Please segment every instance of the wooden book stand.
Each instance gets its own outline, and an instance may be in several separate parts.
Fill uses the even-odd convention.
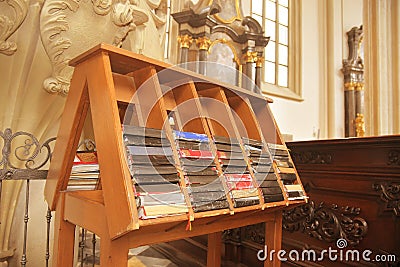
[[[144,220],[139,219],[135,201],[132,180],[125,158],[121,124],[128,103],[133,102],[138,108],[140,126],[166,130],[167,137],[171,140],[172,132],[171,127],[164,127],[168,122],[168,112],[175,110],[175,115],[179,116],[177,127],[181,130],[207,134],[209,136],[231,136],[238,138],[245,136],[268,143],[274,143],[285,146],[268,105],[271,101],[261,96],[234,86],[227,85],[186,70],[172,67],[168,64],[104,44],[100,44],[69,62],[75,68],[58,135],[45,188],[45,196],[50,208],[56,213],[53,261],[53,266],[73,266],[75,226],[80,226],[98,235],[101,239],[100,258],[100,266],[127,266],[129,248],[201,235],[209,234],[207,266],[220,266],[221,238],[221,231],[262,222],[266,223],[266,234],[265,243],[269,248],[278,251],[281,247],[282,225],[282,209],[288,205],[304,203],[305,200],[289,201],[285,193],[284,201],[265,203],[259,189],[260,204],[238,208],[233,207],[232,200],[228,197],[229,209],[200,212],[194,212],[188,203],[190,213]],[[75,154],[86,116],[90,107],[101,177],[101,190],[66,191]],[[193,103],[191,112],[197,114],[191,119],[184,104],[189,99]],[[265,261],[265,266],[281,266],[275,257],[273,261]],[[156,75],[169,68],[168,75]],[[212,99],[214,101],[200,101],[199,97]],[[176,147],[172,144],[175,160],[177,156]],[[167,86],[175,88],[165,94]],[[192,230],[185,229],[189,220]],[[297,175],[297,184],[301,185],[300,180]]]

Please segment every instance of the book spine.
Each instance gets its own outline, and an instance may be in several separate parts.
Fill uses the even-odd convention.
[[[207,202],[201,203],[203,202],[192,204],[194,212],[199,212],[213,210],[219,209],[223,209],[228,208],[228,202],[224,200],[222,201]]]
[[[151,147],[131,146],[126,146],[129,154],[132,155],[137,155],[141,156],[146,155],[156,155],[171,156],[173,155],[171,147]]]
[[[237,198],[239,199],[234,199],[234,207],[237,208],[247,206],[258,205],[259,203],[259,199],[257,198]]]
[[[277,194],[275,195],[264,195],[264,202],[267,203],[274,202],[283,201],[284,199],[283,195],[281,194]]]
[[[186,140],[202,142],[208,142],[209,140],[207,135],[205,134],[199,134],[191,132],[174,131],[174,135],[175,139],[179,139]]]
[[[211,151],[194,150],[188,149],[180,149],[178,150],[180,157],[187,158],[197,158],[206,159],[210,159],[214,158]]]

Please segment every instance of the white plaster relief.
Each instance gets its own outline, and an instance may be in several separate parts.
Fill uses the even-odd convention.
[[[70,80],[72,75],[73,68],[68,66],[69,60],[90,48],[101,42],[112,44],[120,47],[130,32],[136,31],[137,27],[145,24],[149,19],[149,14],[152,10],[147,10],[138,6],[136,0],[121,2],[113,2],[110,0],[75,0],[47,0],[44,4],[40,18],[40,31],[43,44],[53,66],[52,76],[48,78],[44,81],[44,89],[50,93],[59,93],[63,95],[68,93]]]
[[[5,2],[8,6],[8,7],[12,9],[14,14],[14,19],[7,14],[2,13],[6,11],[5,7],[1,9],[2,14],[0,14],[0,53],[7,55],[12,55],[16,52],[17,48],[17,43],[8,40],[11,35],[19,28],[26,17],[28,10],[28,5],[26,1],[22,0],[6,0]],[[4,0],[0,0],[0,2],[4,2]]]

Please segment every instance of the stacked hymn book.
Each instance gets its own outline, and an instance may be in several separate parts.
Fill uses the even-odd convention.
[[[165,131],[157,129],[137,126],[123,125],[123,138],[126,149],[127,162],[132,176],[140,219],[146,219],[187,213],[189,210],[185,200],[185,195],[182,189],[186,189],[190,204],[194,212],[230,208],[226,195],[228,194],[235,208],[260,204],[258,189],[261,189],[264,203],[284,201],[284,191],[289,200],[297,200],[305,198],[301,185],[296,184],[296,175],[287,150],[284,146],[276,144],[268,144],[264,146],[262,142],[247,138],[242,138],[243,150],[240,140],[227,137],[215,136],[211,141],[206,134],[202,134],[173,130],[173,142],[178,152],[179,158],[179,164],[175,163],[170,142],[166,136]],[[183,176],[184,186],[180,188],[180,179],[177,165],[181,167]],[[250,166],[255,178],[256,184],[253,180],[245,160],[245,156],[249,158]],[[283,192],[273,165],[273,161],[283,183]],[[215,158],[210,148],[210,142],[213,142],[217,150]],[[214,159],[221,165],[222,172],[220,175]]]
[[[126,266],[128,249],[148,244],[163,242],[209,233],[209,248],[210,266],[218,266],[219,240],[223,230],[264,222],[267,236],[265,243],[270,248],[280,250],[282,222],[282,210],[288,206],[302,204],[307,201],[301,181],[269,107],[271,100],[253,92],[206,77],[156,60],[105,44],[100,44],[69,62],[75,67],[45,186],[45,197],[50,209],[56,211],[56,225],[54,266],[63,266],[63,260],[73,261],[71,254],[63,251],[73,249],[74,228],[77,224],[101,237],[101,266]],[[97,151],[89,153],[76,152],[89,110]]]
[[[98,183],[99,175],[99,166],[97,157],[97,153],[94,151],[78,151],[75,156],[69,181],[68,186],[68,190],[91,190],[95,189]]]

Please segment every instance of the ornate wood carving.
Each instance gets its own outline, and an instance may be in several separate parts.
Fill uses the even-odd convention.
[[[264,245],[265,243],[265,224],[254,224],[256,225],[251,225],[244,227],[242,231],[243,231],[242,236],[243,234],[243,240],[251,241],[258,244]]]
[[[330,154],[317,151],[304,151],[300,152],[291,152],[291,157],[292,155],[293,161],[297,164],[331,164],[333,156]]]
[[[374,190],[378,191],[381,193],[380,198],[385,204],[384,210],[388,210],[393,211],[395,216],[400,217],[400,185],[399,183],[389,182],[383,182],[379,183],[375,183],[373,186]]]
[[[396,164],[400,166],[400,151],[398,150],[392,150],[390,151],[389,151],[388,155],[388,159],[387,164],[390,165],[396,165]]]
[[[0,15],[0,53],[7,55],[12,55],[16,52],[17,48],[17,44],[7,39],[20,27],[22,23],[25,19],[27,15],[28,9],[28,1],[20,0],[5,0],[6,4],[14,11],[14,18],[11,18],[5,15]],[[0,2],[4,2],[4,0],[0,0]]]
[[[358,216],[360,213],[360,208],[347,206],[338,208],[340,207],[335,204],[328,206],[323,202],[317,204],[310,200],[310,203],[284,211],[283,216],[283,229],[292,232],[297,231],[301,231],[315,238],[328,242],[335,242],[340,238],[346,239],[349,245],[357,245],[368,232],[368,226],[366,221],[362,218]]]
[[[233,243],[238,244],[242,243],[241,242],[241,228],[233,228],[235,229],[230,229],[223,231],[222,240],[225,242]]]

